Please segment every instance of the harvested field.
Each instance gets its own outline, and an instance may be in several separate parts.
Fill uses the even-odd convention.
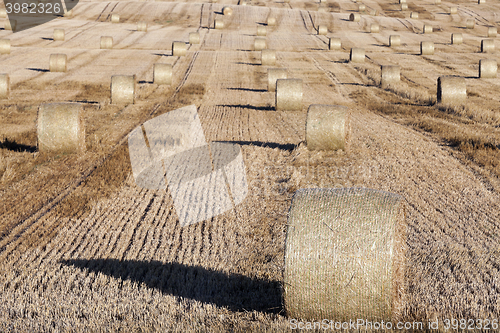
[[[349,15],[357,12],[359,4],[346,0],[327,2],[331,12],[317,12],[317,2],[249,1],[245,7],[231,0],[210,3],[197,2],[80,0],[71,17],[61,17],[35,28],[16,33],[0,29],[0,39],[10,39],[10,53],[1,54],[0,73],[10,75],[10,96],[0,102],[0,332],[106,331],[145,332],[292,332],[282,299],[287,214],[296,189],[362,187],[399,194],[406,203],[407,260],[402,321],[408,322],[450,318],[472,320],[497,319],[500,310],[499,254],[495,249],[500,246],[500,77],[478,79],[479,59],[499,60],[496,51],[481,54],[481,41],[488,36],[488,27],[496,26],[500,5],[492,0],[480,5],[473,1],[408,3],[410,11],[419,12],[419,20],[407,18],[396,1],[365,1],[366,11],[379,10],[379,16],[361,15],[360,21],[349,21]],[[201,222],[181,228],[170,190],[139,188],[132,175],[127,138],[131,131],[159,115],[190,104],[196,105],[206,142],[230,142],[241,146],[249,194],[236,208]],[[40,154],[37,147],[37,114],[40,103],[81,102],[86,134],[86,150],[80,154]],[[308,151],[305,142],[306,111],[311,104],[340,105],[350,108],[349,151]],[[275,111],[275,93],[268,90],[267,66],[260,66],[260,51],[254,51],[256,27],[266,25],[269,17],[275,18],[275,25],[267,25],[266,48],[276,50],[276,68],[287,68],[287,78],[303,80],[302,110]],[[467,82],[467,102],[462,106],[452,107],[436,103],[437,78],[443,76],[459,76]],[[135,75],[135,104],[110,104],[110,78]],[[153,84],[153,65],[158,63],[172,65],[172,84]],[[400,66],[400,82],[380,88],[381,66]],[[186,56],[172,57],[170,48],[174,41],[188,42],[190,33],[199,32],[200,44],[187,44]],[[66,72],[49,72],[50,54],[67,54]],[[363,63],[348,62],[351,48],[365,49]],[[103,33],[113,37],[113,49],[100,50],[98,42]],[[436,51],[433,55],[420,55],[420,42],[433,41]],[[342,48],[329,50],[329,38],[340,38]],[[64,29],[65,40],[53,41],[53,29]],[[450,34],[463,34],[463,44],[451,45]],[[400,45],[387,46],[390,35],[400,35]],[[223,19],[225,29],[214,29],[214,20]],[[318,26],[327,26],[328,36],[317,35]],[[433,34],[422,34],[424,24],[433,27]],[[232,15],[220,15],[225,5],[233,9]],[[137,31],[138,22],[147,22],[147,31]],[[119,23],[111,24],[111,14],[120,13]],[[379,34],[366,33],[375,24],[380,26]],[[470,18],[475,21],[474,29],[463,29]],[[458,14],[448,14],[451,6],[459,6]]]

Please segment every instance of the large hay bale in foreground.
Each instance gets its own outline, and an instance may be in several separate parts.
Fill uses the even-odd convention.
[[[481,59],[479,62],[479,77],[482,78],[496,78],[497,76],[497,72],[498,68],[497,61],[494,59]]]
[[[300,318],[306,320],[330,319],[336,322],[347,322],[360,318],[374,322],[389,321],[396,322],[401,320],[405,297],[406,235],[405,210],[404,199],[398,195],[382,191],[360,188],[343,188],[341,189],[301,189],[295,192],[288,215],[287,231],[285,246],[284,291],[283,296],[286,313],[289,318]]]
[[[111,104],[133,104],[135,101],[135,75],[115,75],[111,77]]]
[[[370,26],[370,32],[373,33],[378,33],[380,32],[380,28],[379,24],[373,23]]]
[[[357,63],[363,63],[365,59],[365,49],[363,48],[351,48],[350,53],[350,62]]]
[[[497,27],[488,27],[488,30],[487,37],[496,37],[497,35]]]
[[[400,81],[400,66],[397,66],[391,65],[389,66],[381,66],[381,87],[384,88],[391,86],[397,85]]]
[[[172,55],[175,56],[185,56],[187,53],[187,45],[185,42],[175,41],[172,44]]]
[[[113,47],[113,37],[109,36],[102,36],[100,40],[100,48],[103,49],[112,49]]]
[[[54,29],[53,34],[53,40],[56,41],[64,41],[65,39],[65,30],[63,29]]]
[[[494,40],[492,39],[485,39],[481,40],[481,52],[485,53],[489,52],[493,52],[495,51],[495,47]]]
[[[423,55],[433,55],[434,53],[434,42],[430,41],[422,41],[420,44],[420,54]]]
[[[303,81],[300,79],[278,79],[276,82],[276,111],[286,110],[293,111],[298,111],[302,110],[303,86]]]
[[[390,47],[399,46],[401,45],[401,40],[400,35],[390,35],[389,38],[389,45]]]
[[[120,21],[120,16],[117,14],[112,14],[111,17],[111,23],[119,23]]]
[[[466,22],[466,29],[474,29],[475,25],[475,20],[473,19],[467,19]]]
[[[215,19],[214,22],[214,28],[217,29],[224,29],[225,25],[223,20],[219,19]]]
[[[143,32],[147,32],[147,22],[141,21],[137,23],[137,31]]]
[[[262,51],[262,50],[267,48],[267,43],[266,38],[260,37],[256,37],[254,43],[254,50],[257,51]]]
[[[233,13],[233,11],[231,7],[224,7],[222,11],[223,15],[227,16],[231,16]]]
[[[267,20],[267,26],[275,26],[276,24],[276,19],[273,17],[269,17]]]
[[[83,153],[85,150],[85,126],[84,126],[82,105],[78,103],[52,103],[48,104],[41,104],[38,111],[37,128],[38,148],[41,153],[57,154],[68,153]]]
[[[65,54],[51,54],[49,60],[49,71],[52,72],[66,72],[67,68],[67,55]]]
[[[10,39],[0,39],[0,54],[10,54],[11,48],[11,44]]]
[[[329,50],[340,50],[342,46],[341,39],[339,38],[332,37],[330,38],[329,39]]]
[[[348,137],[349,137],[349,112],[348,107],[336,105],[324,105],[314,104],[309,107],[307,115],[306,126],[306,145],[309,150],[346,150]]]
[[[467,97],[466,88],[466,83],[465,78],[461,77],[451,76],[442,76],[438,78],[437,85],[437,102],[443,104],[454,106],[455,105],[465,105]]]
[[[423,33],[426,34],[434,33],[433,32],[433,27],[430,25],[424,25],[423,29]]]
[[[261,65],[266,66],[274,66],[276,63],[276,51],[271,49],[265,49],[261,51]]]
[[[349,21],[355,22],[359,22],[361,17],[359,13],[351,13],[349,17]]]
[[[318,35],[327,35],[328,31],[328,29],[326,25],[319,25],[317,31]]]
[[[267,34],[267,30],[266,26],[257,26],[257,31],[256,35],[259,36],[266,36]]]
[[[200,36],[199,32],[192,32],[190,33],[189,34],[189,43],[192,44],[200,44]]]
[[[268,91],[272,91],[272,92],[276,91],[276,81],[279,79],[287,79],[288,77],[287,69],[283,68],[272,68],[268,69]]]
[[[463,35],[460,33],[453,33],[451,36],[451,44],[458,45],[463,43]]]
[[[153,80],[154,84],[165,85],[170,85],[172,84],[173,68],[171,64],[157,63],[155,63],[153,69]]]
[[[10,79],[8,74],[0,74],[0,99],[6,99],[9,97],[10,91]]]

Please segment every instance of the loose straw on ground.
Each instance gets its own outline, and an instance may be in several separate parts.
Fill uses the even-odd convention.
[[[437,85],[437,102],[443,104],[452,106],[463,105],[466,103],[467,95],[465,78],[461,77],[451,76],[442,76],[438,78]]]
[[[271,68],[269,69],[268,70],[268,91],[272,92],[276,91],[276,81],[279,79],[287,79],[288,77],[287,69],[281,68]]]
[[[52,72],[66,72],[67,68],[67,55],[65,54],[51,54],[49,60],[49,71]]]
[[[497,61],[494,59],[481,59],[479,62],[479,78],[496,78],[497,76],[497,72],[498,68]]]
[[[348,107],[336,105],[324,105],[314,104],[309,107],[307,115],[306,126],[306,145],[309,150],[346,150],[348,137],[349,123],[349,112]]]
[[[172,73],[173,69],[171,64],[157,63],[155,63],[153,69],[153,80],[154,84],[163,85],[171,85],[172,83]]]
[[[111,77],[111,104],[133,104],[135,101],[135,75],[115,75]]]
[[[302,110],[303,87],[303,83],[301,79],[278,79],[276,82],[276,111],[298,111]]]

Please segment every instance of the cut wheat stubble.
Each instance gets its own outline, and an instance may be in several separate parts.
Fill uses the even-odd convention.
[[[437,85],[437,102],[445,105],[454,106],[458,106],[466,104],[467,95],[466,88],[466,83],[465,78],[461,77],[453,76],[442,76],[438,78]]]
[[[6,99],[9,97],[10,91],[10,79],[8,74],[0,74],[0,99]]]
[[[276,90],[276,81],[279,79],[286,79],[288,78],[288,74],[287,69],[283,68],[271,68],[269,69],[268,70],[268,91],[273,92],[277,91]]]
[[[111,77],[111,104],[133,104],[135,101],[135,75],[115,75]]]
[[[185,56],[187,53],[187,45],[185,42],[175,41],[172,44],[172,56]]]
[[[100,48],[103,49],[112,49],[113,47],[113,37],[109,36],[102,36],[100,40]]]
[[[52,72],[66,72],[67,70],[67,55],[65,54],[51,54],[49,60],[49,71]]]
[[[314,104],[309,106],[306,121],[306,143],[308,150],[330,150],[328,151],[342,150],[346,151],[347,149],[349,134],[348,132],[350,128],[349,123],[350,114],[348,108],[344,106],[334,105],[324,105]]]
[[[498,65],[496,60],[494,59],[483,59],[479,60],[479,78],[495,78],[497,77]]]
[[[300,79],[278,79],[276,82],[276,92],[275,96],[276,108],[277,111],[298,111],[302,110],[303,88],[303,81]]]

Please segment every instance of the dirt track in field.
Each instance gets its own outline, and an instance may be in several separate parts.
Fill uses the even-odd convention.
[[[264,330],[282,332],[290,327],[280,299],[287,214],[294,192],[299,188],[361,186],[401,194],[407,203],[408,263],[404,321],[426,321],[430,318],[496,319],[500,312],[500,258],[496,252],[500,239],[499,99],[500,79],[477,80],[479,58],[499,59],[497,55],[479,53],[480,41],[495,22],[498,5],[460,1],[458,15],[446,15],[450,2],[435,5],[428,1],[408,6],[419,13],[420,20],[408,19],[395,2],[366,0],[367,10],[379,9],[380,16],[363,15],[357,24],[346,19],[358,5],[350,1],[328,2],[331,13],[317,12],[318,3],[251,2],[242,7],[228,1],[216,4],[204,3],[80,1],[72,19],[61,18],[34,29],[14,34],[0,30],[0,38],[11,38],[12,54],[0,56],[0,72],[10,73],[12,96],[0,103],[0,331],[188,331],[199,332]],[[207,141],[227,141],[241,144],[249,188],[248,197],[234,210],[188,227],[181,227],[169,192],[136,187],[128,157],[127,133],[154,116],[195,103]],[[39,103],[75,101],[84,104],[87,152],[79,156],[41,156],[36,149],[36,117]],[[349,152],[309,152],[304,144],[306,111],[309,104],[338,104],[348,106],[352,113],[352,131]],[[252,51],[257,24],[264,24],[270,14],[277,18],[277,27],[268,27],[267,46],[277,50],[277,67],[288,68],[289,77],[304,79],[303,111],[275,112],[274,93],[267,91],[267,67],[260,66],[260,53]],[[468,107],[452,109],[434,105],[437,77],[452,74],[467,78]],[[110,77],[117,74],[137,75],[136,104],[124,107],[109,104]],[[379,89],[380,65],[401,65],[401,84],[390,90]],[[173,64],[174,82],[170,87],[152,84],[152,65],[157,62]],[[187,39],[191,31],[200,31],[201,44],[189,46],[186,57],[171,57],[171,42]],[[67,53],[69,61],[67,73],[48,73],[48,60],[51,53]],[[318,24],[328,24],[329,36],[342,38],[342,51],[327,51],[328,37],[315,35]],[[211,29],[223,6],[233,5],[234,15],[225,18],[225,30]],[[364,64],[348,63],[350,47],[365,47],[367,57]],[[437,52],[432,56],[418,56],[420,41],[434,40]],[[100,35],[114,36],[113,50],[99,50]],[[65,42],[50,41],[54,27],[66,29]],[[401,34],[402,46],[391,49],[387,46],[391,34]],[[464,45],[450,45],[450,34],[464,33]],[[149,25],[147,33],[136,31],[136,21],[145,20]],[[109,24],[110,13],[120,13],[122,24]],[[436,30],[432,35],[422,35],[423,24],[432,24]],[[476,29],[464,30],[466,18],[476,18]],[[377,35],[366,32],[374,21],[382,27]]]

